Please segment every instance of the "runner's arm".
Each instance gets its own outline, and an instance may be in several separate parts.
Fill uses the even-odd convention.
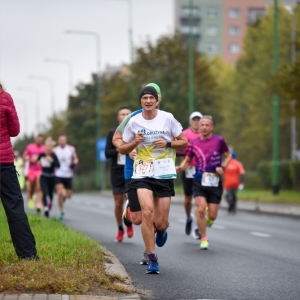
[[[221,166],[220,167],[216,167],[216,173],[220,174],[218,175],[223,175],[224,171],[224,170],[228,165],[232,157],[230,151],[229,151],[222,154],[226,157],[225,158],[221,164]]]
[[[176,150],[180,150],[184,148],[188,145],[188,142],[184,135],[181,133],[176,139],[171,141],[171,142],[166,140],[162,138],[157,139],[153,141],[153,144],[158,148],[171,148]],[[168,144],[169,142],[169,146]]]
[[[185,157],[181,164],[178,166],[176,168],[177,173],[178,173],[187,169],[191,161],[191,158],[187,156],[185,156]]]
[[[119,149],[122,143],[122,136],[121,132],[117,129],[116,129],[114,134],[112,140],[113,145],[118,149]]]

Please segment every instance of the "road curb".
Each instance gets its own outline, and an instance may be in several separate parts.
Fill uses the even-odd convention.
[[[125,288],[130,291],[131,291],[131,294],[129,294],[120,298],[117,299],[121,300],[125,300],[125,299],[129,300],[134,299],[134,300],[141,299],[136,289],[133,285],[130,277],[122,263],[119,260],[113,253],[105,249],[105,255],[112,263],[107,262],[105,265],[106,271],[110,274],[116,274],[120,276],[125,279],[124,284],[118,284],[121,286]]]

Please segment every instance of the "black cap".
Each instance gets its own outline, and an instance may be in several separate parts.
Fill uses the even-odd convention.
[[[154,96],[157,101],[158,101],[158,94],[155,88],[151,86],[146,86],[140,90],[139,95],[139,100],[141,100],[144,95],[149,94]]]

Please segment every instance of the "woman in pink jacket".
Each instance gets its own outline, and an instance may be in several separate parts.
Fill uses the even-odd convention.
[[[27,216],[24,210],[24,203],[20,188],[14,163],[14,158],[12,146],[10,138],[18,135],[20,131],[20,126],[19,121],[12,97],[8,93],[3,90],[1,83],[0,84],[0,175],[0,196],[7,218],[12,241],[16,252],[19,258],[29,260],[38,259],[37,252],[35,244],[35,240],[29,225]]]

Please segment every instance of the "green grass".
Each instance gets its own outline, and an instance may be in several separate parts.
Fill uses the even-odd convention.
[[[278,195],[274,195],[271,190],[258,190],[246,189],[238,192],[238,196],[239,200],[252,200],[264,203],[290,204],[296,205],[300,205],[300,192],[291,190],[281,190],[279,194]]]
[[[280,195],[273,195],[272,191],[270,190],[269,190],[244,189],[246,190],[238,191],[238,197],[239,201],[245,200],[250,201],[257,201],[263,203],[268,203],[287,204],[300,205],[300,192],[296,191],[288,190],[281,190],[279,194]],[[183,191],[182,186],[175,186],[175,191],[176,195],[182,195]]]
[[[97,242],[80,233],[68,228],[56,219],[48,219],[42,218],[36,215],[28,215],[30,225],[35,237],[39,256],[41,259],[38,261],[26,261],[18,259],[13,247],[9,233],[6,216],[4,212],[2,204],[0,206],[0,293],[22,293],[31,292],[76,294],[91,293],[95,290],[105,290],[113,292],[129,293],[126,289],[120,285],[126,279],[116,275],[107,274],[104,264],[109,261],[105,254],[105,250],[99,246]]]

